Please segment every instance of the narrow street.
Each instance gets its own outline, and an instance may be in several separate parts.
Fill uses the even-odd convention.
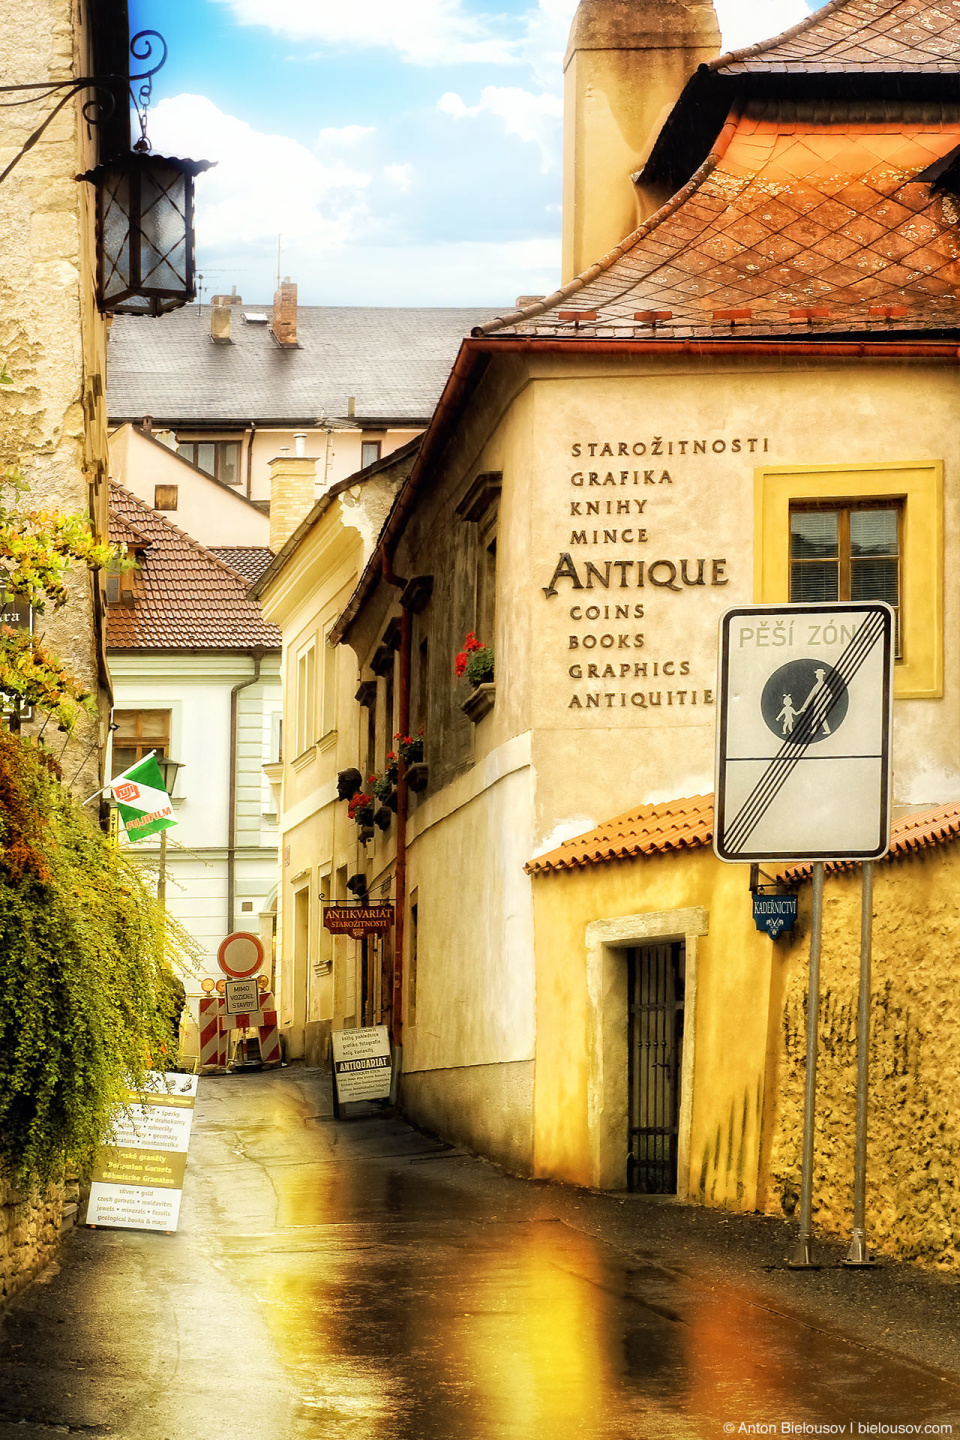
[[[611,1440],[758,1433],[787,1433],[785,1425],[835,1425],[857,1435],[871,1425],[960,1426],[954,1288],[889,1266],[877,1273],[825,1271],[801,1277],[765,1267],[779,1261],[788,1234],[782,1222],[753,1220],[741,1230],[724,1217],[641,1199],[605,1196],[516,1180],[373,1109],[347,1123],[332,1120],[328,1076],[294,1069],[202,1081],[178,1235],[79,1229],[66,1243],[60,1271],[25,1294],[6,1313],[0,1334],[0,1438],[34,1440],[58,1433],[105,1434],[128,1440],[321,1440]],[[904,1334],[891,1333],[883,1316],[888,1302]]]

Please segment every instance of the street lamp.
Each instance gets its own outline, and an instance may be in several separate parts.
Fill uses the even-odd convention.
[[[101,312],[157,316],[194,300],[194,176],[211,167],[212,162],[159,156],[148,153],[142,140],[132,150],[77,176],[97,187],[97,213],[98,305]]]
[[[156,759],[163,778],[164,788],[172,800],[179,770],[183,768],[184,762],[178,762],[167,756],[157,756]],[[166,877],[167,834],[166,827],[160,832],[160,852],[157,897],[158,902],[165,907]]]

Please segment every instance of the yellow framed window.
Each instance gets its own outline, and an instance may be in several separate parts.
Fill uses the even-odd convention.
[[[815,604],[824,601],[885,601],[896,614],[897,658],[901,658],[900,631],[902,526],[903,502],[864,501],[843,505],[832,502],[793,502],[790,506],[790,602]]]

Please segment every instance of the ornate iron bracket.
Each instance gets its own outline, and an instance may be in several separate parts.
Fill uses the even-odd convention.
[[[73,98],[88,89],[95,93],[81,105],[84,118],[90,125],[98,125],[113,114],[116,108],[116,87],[122,82],[128,89],[140,123],[141,137],[134,148],[142,153],[150,148],[146,133],[147,113],[152,96],[153,77],[166,62],[168,47],[164,37],[156,30],[142,30],[130,40],[130,52],[137,61],[148,61],[153,58],[156,40],[163,49],[155,65],[136,74],[114,74],[99,76],[83,76],[64,80],[0,86],[0,96],[19,94],[23,99],[0,99],[0,109],[40,102],[65,90],[53,109],[27,139],[21,149],[0,174],[0,185],[25,155],[36,145],[55,118]],[[136,93],[133,87],[136,82],[141,82]]]

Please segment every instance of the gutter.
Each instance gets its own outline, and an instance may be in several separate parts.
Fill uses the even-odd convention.
[[[257,683],[260,677],[262,661],[265,651],[258,646],[252,653],[254,671],[252,676],[233,685],[230,695],[230,726],[228,824],[227,859],[227,935],[233,934],[235,925],[236,878],[236,803],[238,768],[238,700],[240,692]]]
[[[515,354],[532,358],[549,355],[601,355],[609,357],[668,356],[684,359],[723,357],[836,360],[934,361],[960,365],[960,348],[956,343],[926,342],[787,341],[714,340],[655,340],[474,336],[464,340],[422,443],[415,463],[390,512],[379,541],[348,604],[331,630],[330,643],[337,644],[344,641],[364,604],[376,588],[386,563],[390,561],[432,465],[442,452],[469,392],[478,364],[497,354]]]

